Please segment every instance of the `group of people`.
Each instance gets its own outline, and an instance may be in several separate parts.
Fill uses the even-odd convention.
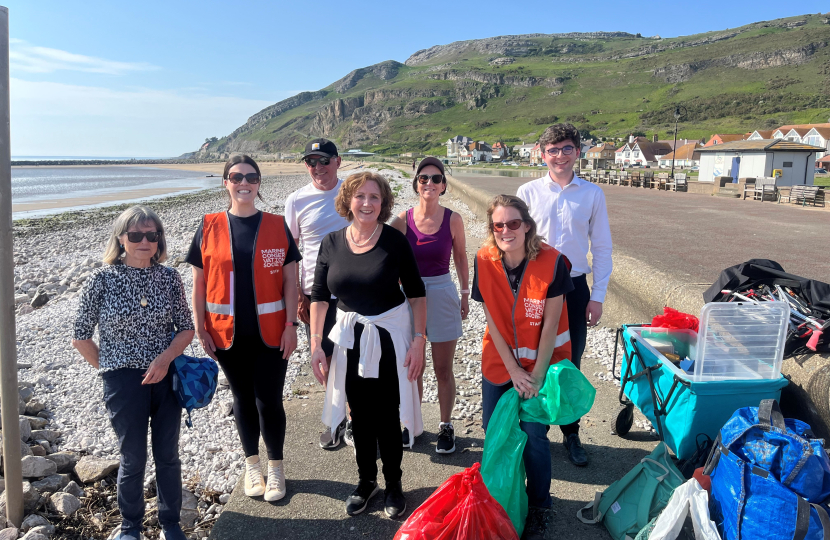
[[[310,345],[313,373],[326,390],[320,447],[331,451],[344,442],[354,448],[359,483],[345,501],[348,515],[360,514],[379,490],[377,456],[382,462],[385,514],[396,519],[406,512],[402,470],[403,448],[411,448],[424,429],[421,411],[426,346],[429,341],[441,412],[435,451],[444,455],[457,450],[452,417],[456,392],[452,364],[471,298],[482,303],[487,323],[482,350],[482,418],[485,431],[500,396],[514,387],[524,399],[537,395],[549,365],[567,358],[579,367],[588,327],[598,324],[611,268],[611,240],[603,191],[572,173],[580,148],[580,133],[568,123],[549,127],[539,139],[549,175],[521,186],[517,196],[498,195],[487,211],[488,237],[476,255],[471,286],[462,216],[439,204],[448,186],[442,161],[428,157],[416,164],[412,186],[419,204],[393,217],[394,194],[386,178],[369,170],[338,179],[341,162],[335,143],[321,138],[309,142],[302,157],[312,181],[287,197],[284,217],[256,209],[262,175],[254,159],[241,154],[226,162],[222,180],[229,199],[227,211],[205,215],[195,234],[187,258],[193,272],[192,313],[178,272],[161,264],[167,255],[163,224],[151,209],[136,205],[117,218],[103,258],[106,265],[92,276],[82,291],[72,344],[103,377],[104,399],[119,445],[118,502],[123,524],[112,538],[140,539],[144,514],[143,483],[149,426],[156,469],[161,538],[180,540],[181,472],[178,450],[181,409],[173,392],[171,363],[196,336],[206,353],[220,364],[233,393],[233,413],[245,456],[244,487],[246,495],[276,502],[287,494],[283,456],[286,422],[282,399],[288,359],[297,346],[297,327],[302,323]],[[543,539],[550,509],[551,457],[546,424],[520,423],[529,438],[524,453],[530,511],[523,539]],[[578,437],[579,423],[561,427],[569,459],[577,466],[587,465],[589,459]],[[265,442],[269,462],[265,474],[259,459],[259,437]],[[461,288],[460,294],[450,275],[451,259]],[[584,276],[594,272],[591,290]]]

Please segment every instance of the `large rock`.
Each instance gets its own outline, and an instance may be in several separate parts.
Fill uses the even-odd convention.
[[[47,455],[45,458],[56,463],[58,473],[70,473],[78,462],[80,457],[76,453],[68,451],[62,451]]]
[[[186,489],[182,489],[182,503],[180,517],[180,527],[185,528],[192,527],[195,522],[199,517],[198,507],[198,499],[190,492]]]
[[[70,481],[61,491],[71,494],[79,498],[84,495],[84,491],[75,481]]]
[[[19,387],[19,393],[21,398],[26,402],[30,401],[33,396],[34,392],[33,388],[24,386]]]
[[[83,456],[73,469],[83,484],[97,481],[105,477],[119,467],[120,463],[118,460],[108,459],[89,456]]]
[[[37,514],[31,514],[24,519],[20,527],[20,531],[25,533],[35,527],[40,526],[51,526],[50,522],[42,516]]]
[[[35,398],[27,402],[25,406],[25,414],[34,416],[45,409],[46,405],[42,402],[36,398]]]
[[[46,304],[50,300],[48,295],[45,291],[39,290],[35,295],[33,299],[31,300],[30,305],[33,308],[38,308]]]
[[[35,445],[30,447],[27,444],[26,446],[31,454],[36,456],[43,457],[47,455],[46,449],[40,444]],[[27,454],[22,454],[25,455]]]
[[[25,478],[42,478],[57,473],[57,467],[55,463],[43,457],[33,456],[26,456],[21,460],[22,476]]]
[[[58,492],[52,494],[49,498],[47,504],[47,508],[51,511],[68,516],[73,514],[80,508],[81,503],[79,499],[73,495],[63,492]]]
[[[24,414],[27,404],[18,394],[18,412],[20,415]]]
[[[40,492],[43,493],[52,493],[63,489],[70,481],[69,475],[53,474],[33,483],[32,481],[32,486]]]
[[[48,424],[48,420],[35,416],[23,416],[30,422],[31,429],[36,430],[42,429]]]
[[[27,513],[31,513],[38,505],[40,498],[40,493],[34,488],[33,488],[29,482],[25,481],[23,483],[23,495],[24,511]],[[0,496],[0,516],[5,516],[6,512],[6,492],[4,491]]]
[[[19,417],[19,422],[20,438],[22,441],[26,441],[30,439],[31,433],[31,426],[28,421],[24,416]]]
[[[61,437],[62,433],[58,431],[46,429],[40,430],[32,430],[31,435],[31,439],[38,441],[44,440],[52,444],[53,444]]]
[[[31,531],[23,536],[21,540],[49,540],[49,537],[39,532],[35,531]]]
[[[0,530],[0,540],[17,540],[19,532],[17,528],[11,527]]]

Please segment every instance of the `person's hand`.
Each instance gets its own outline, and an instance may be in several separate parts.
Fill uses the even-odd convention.
[[[585,316],[588,327],[592,327],[596,326],[599,322],[601,318],[603,310],[603,305],[601,302],[590,300],[587,305],[586,312]]]
[[[469,298],[467,294],[462,294],[461,299],[461,312],[460,310],[462,320],[466,320],[467,316],[469,313]]]
[[[525,399],[538,395],[539,386],[531,373],[526,371],[517,365],[510,373],[511,380],[514,387],[522,398]]]
[[[207,355],[211,358],[218,361],[218,360],[215,354],[216,347],[213,340],[211,335],[206,330],[202,329],[197,332],[198,341],[204,350]]]
[[[408,381],[415,381],[421,376],[424,370],[425,364],[424,356],[425,342],[421,337],[414,338],[410,347],[407,352],[403,366],[408,368],[407,377]]]
[[[315,378],[317,379],[319,383],[325,387],[328,373],[328,367],[326,363],[326,357],[322,347],[318,346],[312,353],[311,363]]]
[[[283,359],[287,360],[297,347],[297,326],[286,326],[283,332],[280,345],[280,350],[283,354]]]
[[[310,302],[309,298],[304,295],[301,291],[298,296],[298,305],[297,312],[298,320],[306,325],[310,325]]]
[[[154,384],[159,382],[165,378],[171,361],[167,361],[161,358],[161,356],[157,356],[151,363],[150,365],[143,375],[142,385]]]

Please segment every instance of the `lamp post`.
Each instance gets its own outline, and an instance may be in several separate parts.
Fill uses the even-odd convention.
[[[674,115],[675,121],[674,140],[674,144],[672,154],[673,158],[672,159],[671,178],[674,178],[674,171],[676,155],[677,147],[676,142],[677,144],[678,123],[680,118],[685,116],[687,111],[685,107],[679,105],[675,107]]]

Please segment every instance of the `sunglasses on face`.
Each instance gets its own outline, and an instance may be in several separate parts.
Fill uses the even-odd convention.
[[[561,148],[550,148],[546,150],[546,154],[553,157],[558,156],[560,152],[564,155],[571,155],[575,149],[575,146],[568,145]]]
[[[443,183],[445,179],[444,175],[440,174],[429,175],[421,174],[416,176],[420,184],[428,184],[431,180],[434,184],[438,184]]]
[[[523,224],[523,220],[519,219],[515,219],[507,222],[493,222],[492,227],[493,231],[500,232],[504,230],[505,226],[510,230],[516,230]]]
[[[239,173],[231,173],[228,177],[229,181],[234,184],[240,184],[243,180],[247,180],[249,184],[259,184],[261,181],[261,176],[256,173],[249,173],[245,174]]]
[[[316,167],[318,163],[324,166],[328,166],[331,162],[331,158],[327,157],[321,157],[317,158],[307,158],[304,160],[307,165],[312,168]]]
[[[146,237],[149,242],[153,243],[158,242],[163,233],[155,231],[151,231],[149,232],[128,232],[126,233],[128,240],[132,243],[140,243]]]

